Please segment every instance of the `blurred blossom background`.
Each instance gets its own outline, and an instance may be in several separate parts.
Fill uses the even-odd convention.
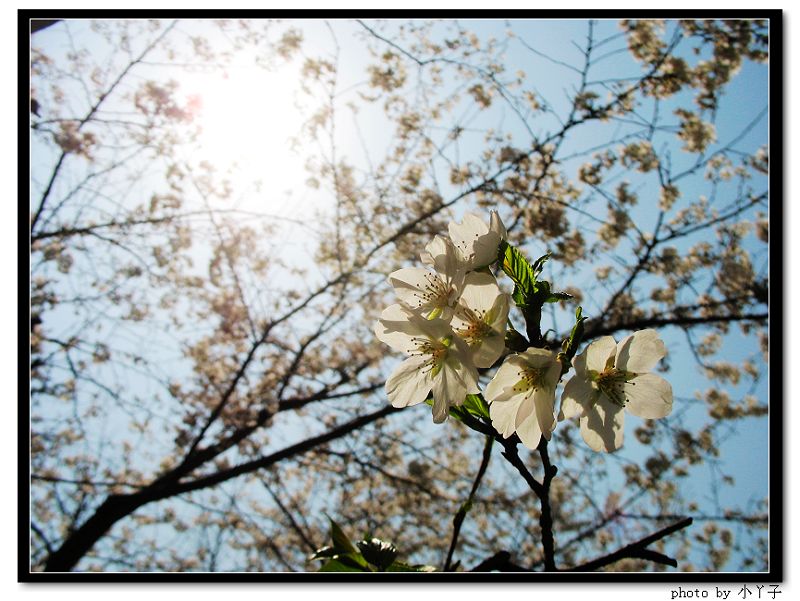
[[[665,420],[626,419],[625,446],[615,454],[595,454],[583,443],[575,420],[558,423],[549,454],[558,471],[551,488],[557,566],[567,568],[617,549],[688,515],[693,525],[657,543],[685,571],[762,573],[770,568],[770,412],[768,354],[770,77],[768,20],[261,20],[64,20],[32,27],[30,50],[30,393],[30,570],[136,571],[310,571],[320,567],[307,557],[328,542],[329,514],[355,540],[366,533],[395,543],[403,559],[442,567],[451,541],[453,517],[468,495],[483,454],[481,437],[454,420],[435,426],[426,405],[391,411],[382,386],[401,357],[376,340],[371,327],[383,307],[395,301],[386,276],[398,268],[418,265],[423,246],[466,213],[499,212],[513,242],[532,260],[551,252],[543,277],[574,299],[546,306],[541,328],[556,342],[569,334],[578,304],[588,318],[585,341],[655,327],[668,347],[660,372],[674,387],[674,410]],[[462,529],[454,555],[466,571],[503,549],[527,569],[542,569],[538,501],[496,448]],[[646,560],[628,558],[602,568],[611,571],[675,570]],[[520,450],[534,475],[542,470],[538,453]],[[484,389],[494,370],[482,370]]]

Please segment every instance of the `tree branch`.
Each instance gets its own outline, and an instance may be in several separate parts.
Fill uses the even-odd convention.
[[[647,548],[651,544],[671,534],[689,526],[693,521],[691,517],[687,517],[655,533],[622,548],[615,552],[572,568],[565,571],[593,571],[625,558],[637,558],[677,567],[677,560]]]
[[[680,327],[704,324],[744,321],[764,321],[768,319],[769,312],[738,315],[716,315],[696,317],[648,317],[625,322],[608,324],[587,322],[584,337],[584,341],[601,336],[612,334],[620,330],[637,330],[652,327],[667,326],[671,325]]]
[[[304,453],[318,446],[344,436],[366,425],[401,410],[389,405],[375,412],[359,417],[323,434],[311,438],[266,456],[229,468],[208,476],[201,477],[193,481],[178,483],[171,490],[169,495],[158,495],[162,498],[209,487],[239,476],[273,465],[284,459]]]
[[[517,448],[517,443],[511,439],[500,441],[504,448],[502,455],[515,467],[534,493],[541,499],[544,493],[544,489],[542,483],[538,482],[529,471],[519,456]]]
[[[537,448],[540,454],[542,460],[544,471],[544,475],[542,485],[543,493],[540,498],[541,504],[540,525],[544,558],[544,563],[545,571],[556,571],[554,543],[552,511],[549,499],[549,493],[551,481],[557,472],[557,468],[550,463],[549,456],[547,449],[548,441],[543,435]]]
[[[510,561],[510,553],[507,551],[499,551],[490,557],[484,560],[476,566],[469,570],[471,572],[489,572],[495,570],[501,572],[529,572],[531,571]]]

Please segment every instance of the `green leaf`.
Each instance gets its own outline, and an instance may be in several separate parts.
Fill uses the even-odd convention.
[[[490,419],[489,407],[481,394],[476,395],[468,394],[462,406],[461,407],[476,417]]]
[[[319,570],[319,572],[370,572],[371,570],[366,566],[362,566],[354,559],[348,555],[342,555],[330,560],[323,565]]]
[[[309,560],[313,560],[333,557],[339,554],[334,547],[330,546],[326,546],[317,550],[314,554],[309,557]]]
[[[518,306],[525,306],[535,290],[536,273],[522,253],[506,242],[502,242],[499,249],[502,260],[502,268],[504,272],[514,282],[515,286],[512,298]]]
[[[549,281],[542,280],[536,282],[536,290],[533,296],[533,304],[540,306],[545,303],[551,303],[574,298],[570,294],[563,292],[552,292]]]
[[[410,565],[403,562],[394,562],[385,570],[388,572],[436,572],[437,570],[434,566],[424,565]]]
[[[534,280],[539,276],[543,269],[543,266],[546,261],[550,259],[551,253],[548,252],[544,255],[536,260],[531,268],[534,275]]]
[[[474,417],[483,418],[481,417],[489,418],[489,409],[487,404],[481,395],[467,395],[464,402],[459,406],[451,406],[448,412],[450,417],[458,421],[463,423],[472,429],[482,434],[486,433],[472,426],[470,422],[474,423]],[[433,406],[434,401],[431,397],[424,402],[429,406]]]
[[[569,339],[566,342],[566,346],[564,353],[570,361],[575,356],[578,347],[582,341],[584,330],[583,322],[589,318],[583,316],[582,311],[582,307],[578,306],[575,313],[576,321],[571,331]]]
[[[344,533],[340,526],[328,515],[331,526],[330,536],[333,544],[319,549],[309,558],[310,560],[323,559],[331,559],[327,562],[321,567],[321,571],[372,571],[369,566],[367,561]],[[342,569],[343,566],[348,569]]]
[[[364,559],[382,571],[386,570],[389,565],[393,563],[397,556],[397,548],[391,543],[383,541],[377,538],[372,538],[368,540],[363,540],[356,543]]]
[[[352,554],[357,555],[358,551],[351,541],[344,533],[340,526],[328,515],[330,523],[330,534],[334,549],[340,553]]]
[[[546,261],[551,257],[550,253],[541,256],[531,265],[520,251],[505,242],[500,245],[501,255],[503,259],[502,266],[504,272],[511,278],[515,285],[512,295],[515,304],[526,312],[529,309],[534,311],[545,303],[571,299],[573,297],[565,292],[552,293],[549,281],[543,280],[537,280]]]
[[[535,299],[535,303],[539,306],[543,305],[551,295],[550,285],[548,281],[542,281],[537,283],[536,289],[533,296]]]

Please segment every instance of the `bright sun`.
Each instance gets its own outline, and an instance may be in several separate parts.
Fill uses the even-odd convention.
[[[197,161],[206,160],[221,174],[231,168],[237,183],[251,189],[254,182],[261,181],[260,194],[246,194],[239,202],[248,205],[255,203],[259,206],[240,206],[239,208],[251,210],[267,210],[272,213],[288,213],[288,205],[292,205],[293,211],[303,210],[296,203],[286,202],[286,192],[294,193],[304,188],[305,173],[302,155],[291,148],[291,138],[299,133],[304,119],[294,101],[298,81],[295,73],[287,67],[271,71],[254,66],[232,66],[223,74],[193,74],[182,83],[182,89],[189,96],[196,96],[200,100],[196,118],[202,130],[193,154]]]

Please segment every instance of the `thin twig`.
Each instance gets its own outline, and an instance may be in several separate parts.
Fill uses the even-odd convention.
[[[303,530],[290,511],[282,502],[276,492],[272,490],[272,489],[266,480],[262,479],[262,484],[266,490],[270,495],[280,510],[288,520],[290,526],[310,551],[313,552],[319,547],[311,540],[310,536]]]
[[[453,520],[454,529],[452,538],[444,566],[443,571],[446,572],[451,571],[452,556],[456,548],[461,528],[463,521],[473,502],[475,494],[486,471],[491,455],[492,446],[494,441],[493,437],[487,436],[483,451],[482,460],[477,474],[466,502],[460,507]]]
[[[169,25],[161,32],[157,38],[150,43],[138,57],[127,65],[105,92],[100,95],[95,103],[90,109],[86,116],[81,119],[77,126],[76,131],[79,131],[97,112],[104,101],[120,84],[133,67],[140,63],[151,50],[156,47],[177,24],[177,19]],[[37,210],[31,219],[30,230],[32,234],[45,208],[46,203],[68,152],[63,150],[50,176],[50,178],[43,193]]]

